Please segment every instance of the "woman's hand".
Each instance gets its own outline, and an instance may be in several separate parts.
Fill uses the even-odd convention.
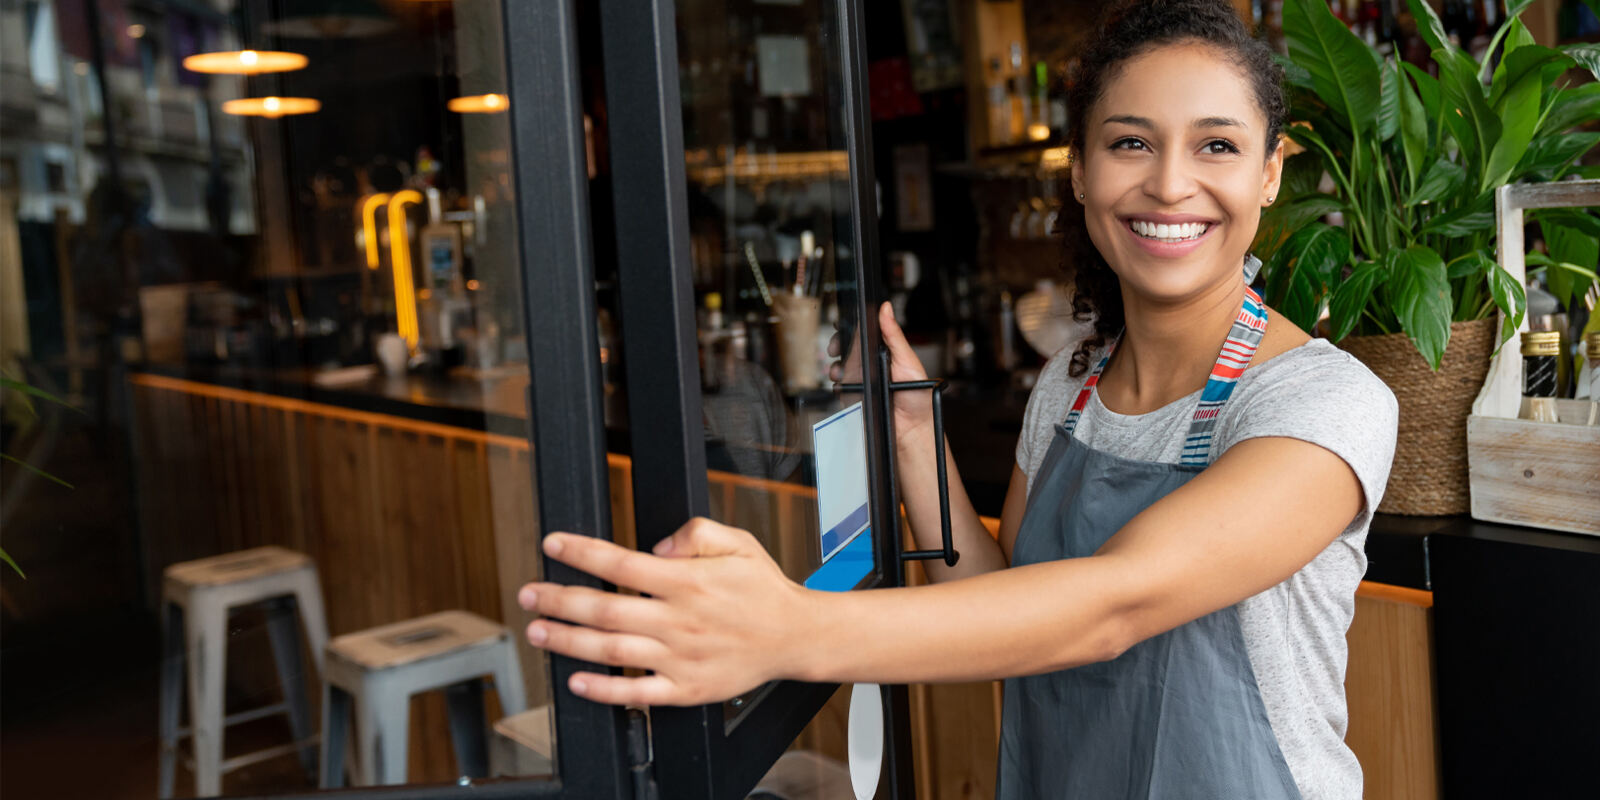
[[[635,589],[651,596],[635,597],[588,588],[545,583],[527,583],[517,597],[523,608],[545,616],[529,625],[526,638],[535,646],[594,663],[649,669],[653,675],[632,678],[584,672],[573,674],[568,685],[575,694],[597,702],[618,705],[697,705],[726,700],[776,678],[806,679],[798,672],[804,648],[813,644],[814,593],[787,579],[766,551],[748,532],[696,517],[658,545],[653,556],[589,537],[554,533],[543,540],[548,556],[616,585]]]
[[[894,383],[927,380],[925,368],[911,348],[895,318],[891,305],[886,301],[879,308],[879,328],[882,339],[889,351],[891,379]],[[899,440],[908,441],[924,431],[932,429],[931,392],[896,392],[894,396],[894,429]],[[861,383],[861,360],[857,341],[851,341],[849,353],[842,360],[831,365],[829,369],[829,378],[837,383]],[[828,344],[828,355],[835,357],[840,356],[840,340],[837,332]]]

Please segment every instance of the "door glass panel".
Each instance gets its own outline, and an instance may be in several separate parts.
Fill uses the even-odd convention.
[[[829,375],[829,337],[858,338],[855,234],[847,153],[843,63],[834,3],[810,0],[747,3],[730,0],[686,0],[677,4],[679,68],[711,517],[750,531],[762,541],[789,577],[819,589],[849,590],[873,570],[860,396],[839,394]]]
[[[347,746],[337,782],[453,784],[462,778],[551,774],[550,683],[545,655],[526,646],[516,589],[539,576],[538,519],[524,397],[529,382],[500,1],[14,0],[0,3],[0,286],[5,464],[0,465],[5,550],[27,578],[3,564],[5,797],[137,797],[297,793],[318,788],[319,743]],[[412,694],[383,695],[384,682],[449,653],[462,667]],[[349,719],[351,739],[323,726],[328,718]]]

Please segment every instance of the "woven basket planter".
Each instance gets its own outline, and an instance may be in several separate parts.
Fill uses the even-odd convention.
[[[1424,516],[1468,513],[1470,506],[1466,427],[1467,416],[1486,376],[1494,346],[1497,318],[1452,323],[1450,339],[1438,371],[1432,371],[1405,334],[1347,337],[1337,345],[1357,358],[1390,387],[1399,404],[1399,426],[1395,455],[1386,491],[1377,511],[1384,513]]]

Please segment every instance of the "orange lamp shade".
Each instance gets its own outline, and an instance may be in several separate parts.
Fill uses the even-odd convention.
[[[291,71],[304,68],[308,62],[307,57],[297,53],[274,51],[241,50],[205,53],[188,56],[182,61],[184,68],[194,72],[213,74],[237,74],[248,75]]]
[[[258,98],[244,98],[226,101],[222,105],[223,112],[233,115],[275,118],[291,115],[315,113],[321,109],[320,101],[311,98],[270,96]]]
[[[447,108],[451,111],[459,113],[499,113],[508,110],[509,106],[508,98],[501,94],[490,93],[481,95],[458,97],[447,101]]]

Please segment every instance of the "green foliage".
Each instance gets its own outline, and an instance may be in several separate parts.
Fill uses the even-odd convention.
[[[1494,191],[1507,183],[1551,181],[1590,172],[1573,165],[1600,142],[1600,134],[1571,130],[1600,118],[1600,82],[1570,88],[1562,78],[1572,68],[1600,74],[1600,46],[1584,44],[1555,49],[1537,45],[1518,17],[1528,1],[1508,2],[1509,21],[1496,34],[1489,52],[1501,47],[1501,61],[1491,70],[1448,41],[1441,22],[1425,0],[1406,0],[1438,67],[1438,78],[1410,64],[1385,63],[1333,15],[1324,0],[1284,0],[1283,20],[1293,120],[1287,135],[1306,150],[1288,160],[1278,202],[1264,216],[1254,252],[1264,260],[1269,302],[1299,326],[1310,330],[1326,309],[1329,334],[1336,340],[1352,334],[1405,333],[1436,370],[1448,345],[1450,324],[1503,313],[1502,342],[1513,334],[1525,311],[1525,290],[1496,264]],[[1551,255],[1528,263],[1545,271],[1553,292],[1568,303],[1595,281],[1594,272],[1579,265],[1595,263],[1600,220],[1590,211],[1564,209],[1528,212],[1528,219],[1540,223]],[[1319,193],[1315,185],[1324,173],[1332,179],[1332,192]],[[1337,227],[1315,221],[1335,211],[1344,219]]]
[[[67,408],[73,408],[67,402],[20,379],[0,375],[0,389],[22,404],[24,412],[31,417],[37,417],[38,411],[32,400],[39,399]],[[8,454],[0,453],[0,459],[14,464],[21,468],[67,488],[74,488],[70,484],[53,475]],[[26,578],[22,570],[4,549],[0,547],[0,561],[9,566],[21,577]]]

